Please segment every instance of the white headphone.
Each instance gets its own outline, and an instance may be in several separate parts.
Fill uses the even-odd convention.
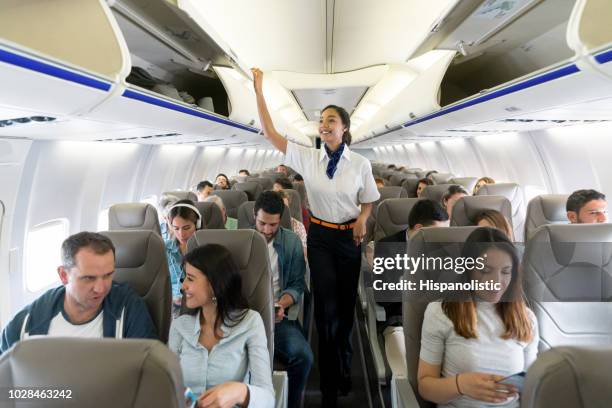
[[[181,203],[173,205],[169,209],[168,207],[167,213],[170,214],[170,211],[175,208],[179,207],[183,207],[188,208],[194,211],[197,215],[198,219],[196,223],[196,229],[201,229],[202,227],[202,217],[198,208],[190,204]]]

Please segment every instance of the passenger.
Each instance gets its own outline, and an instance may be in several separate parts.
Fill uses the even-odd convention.
[[[434,174],[436,174],[439,172],[436,170],[430,170],[432,171],[428,171],[425,175],[425,178],[430,179],[434,180],[433,179],[431,176]]]
[[[400,167],[396,169],[396,170],[401,172],[405,170],[405,166],[400,166]]]
[[[273,187],[273,191],[274,191],[278,192],[283,190],[284,189],[293,189],[293,185],[289,179],[287,178],[277,178],[274,183]]]
[[[299,174],[295,174],[293,177],[293,181],[298,183],[302,183],[304,182],[303,177]]]
[[[203,201],[208,202],[212,202],[216,204],[220,208],[224,222],[225,229],[230,230],[236,230],[237,228],[238,222],[236,218],[228,217],[227,214],[226,208],[223,202],[222,198],[216,195],[212,195]]]
[[[428,178],[423,178],[418,181],[417,186],[415,192],[416,197],[421,197],[422,192],[425,187],[429,186],[434,184],[432,180]]]
[[[388,171],[389,170],[393,170],[395,169],[395,165],[393,164],[391,164],[387,166]]]
[[[196,194],[199,202],[201,202],[205,200],[214,189],[214,187],[210,181],[204,180],[206,181],[202,181],[197,185],[196,190]]]
[[[245,169],[241,169],[238,174],[241,176],[250,176],[250,172],[249,171]]]
[[[385,185],[384,179],[380,178],[381,177],[377,177],[374,179],[376,184],[377,188],[381,188],[386,186]]]
[[[289,382],[289,407],[299,407],[302,396],[313,361],[313,355],[309,345],[304,337],[302,328],[297,321],[286,319],[285,312],[293,305],[299,303],[305,288],[305,272],[306,268],[304,255],[298,237],[291,231],[280,226],[281,217],[285,207],[280,194],[272,191],[265,191],[259,196],[254,205],[255,223],[255,229],[263,235],[268,243],[268,248],[272,273],[276,320],[274,339],[275,345],[275,358],[287,367]]]
[[[491,406],[484,403],[494,403],[496,407],[519,407],[517,388],[500,382],[504,377],[526,371],[536,358],[539,338],[537,321],[532,311],[528,309],[522,297],[521,279],[519,275],[519,261],[515,248],[502,231],[492,228],[477,228],[467,239],[462,252],[463,259],[486,258],[485,267],[480,270],[475,268],[460,275],[463,282],[476,281],[493,281],[502,285],[499,291],[473,291],[465,301],[451,301],[433,302],[428,305],[424,315],[418,373],[418,391],[424,399],[437,403],[439,407],[474,407]]]
[[[225,190],[229,190],[231,187],[229,179],[225,174],[221,173],[216,176],[215,183],[215,189]]]
[[[160,222],[160,232],[163,240],[171,239],[173,236],[172,230],[169,226],[169,222],[167,217],[168,213],[168,209],[176,202],[179,201],[179,198],[173,195],[167,194],[163,194],[160,198],[158,205],[159,211],[162,214]]]
[[[198,395],[198,407],[231,407],[236,406],[273,407],[275,403],[269,352],[267,347],[266,334],[261,316],[255,311],[248,308],[248,304],[242,293],[241,275],[229,251],[223,245],[209,244],[194,249],[185,255],[186,278],[181,285],[186,309],[171,323],[168,347],[178,355],[185,385]]]
[[[490,177],[484,176],[479,179],[473,189],[473,195],[475,195],[479,191],[482,186],[489,184],[495,184],[495,180]]]
[[[371,212],[372,205],[380,196],[375,184],[369,161],[347,148],[351,141],[350,128],[350,117],[344,109],[336,106],[328,106],[322,110],[319,125],[319,134],[325,145],[319,150],[304,147],[289,142],[275,130],[262,92],[263,74],[259,69],[253,69],[255,90],[260,118],[266,138],[280,151],[285,154],[285,162],[304,176],[312,216],[308,234],[308,257],[314,290],[315,318],[319,341],[319,364],[322,405],[326,407],[336,406],[338,393],[347,394],[351,388],[350,370],[352,355],[351,337],[361,259],[360,244],[366,234],[366,223]]]
[[[292,230],[299,238],[302,244],[304,252],[304,256],[307,257],[307,233],[304,224],[297,219],[291,215],[291,220]],[[288,194],[282,190],[278,191],[286,207],[290,209],[290,198]]]
[[[63,243],[61,249],[62,264],[57,270],[62,285],[49,290],[18,313],[3,330],[0,346],[0,354],[4,353],[15,343],[31,336],[44,335],[57,337],[112,338],[157,338],[155,327],[144,302],[128,284],[113,282],[112,278],[115,270],[115,248],[110,239],[103,235],[91,232],[81,232],[68,237]]]
[[[608,223],[608,218],[607,203],[605,195],[595,190],[590,189],[588,190],[583,189],[575,191],[569,196],[566,205],[567,217],[572,224],[577,224]]]
[[[459,199],[464,197],[468,195],[468,193],[462,186],[456,185],[451,185],[443,196],[442,199],[442,203],[448,213],[449,217],[452,217],[452,209],[454,205]]]
[[[183,263],[183,256],[187,251],[187,242],[201,226],[201,216],[199,211],[192,201],[186,199],[177,201],[168,211],[168,218],[174,237],[165,241],[166,254],[168,262],[172,291],[172,295],[174,307],[174,313],[178,312],[181,300],[181,295],[180,290],[181,284],[181,280],[184,276]]]
[[[514,237],[512,228],[509,222],[504,215],[500,212],[496,210],[484,210],[475,216],[475,221],[478,226],[483,227],[489,227],[496,228],[500,230],[505,233],[508,238],[512,241],[514,241]]]
[[[404,254],[407,240],[423,227],[449,227],[449,217],[445,210],[438,202],[428,199],[424,199],[416,202],[409,214],[408,223],[408,228],[379,240],[375,248],[375,258],[393,258],[398,254]],[[385,352],[393,375],[407,377],[405,342],[402,324],[402,302],[379,302],[385,308],[386,322],[379,327],[385,340]],[[397,281],[402,278],[403,270],[385,272],[385,278]]]
[[[288,170],[286,166],[282,164],[281,164],[277,166],[276,171],[278,173],[284,173],[287,177],[288,175]]]

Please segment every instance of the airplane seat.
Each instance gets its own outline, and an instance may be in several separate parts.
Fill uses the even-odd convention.
[[[293,182],[293,189],[297,191],[300,195],[301,202],[303,207],[308,208],[309,205],[308,202],[306,189],[304,183],[297,182]]]
[[[609,370],[612,365],[612,347],[608,345],[604,347],[591,348],[573,347],[560,347],[549,350],[539,355],[537,359],[529,369],[525,381],[524,390],[521,396],[521,407],[526,408],[568,407],[577,408],[601,408],[608,407],[612,398],[612,389],[609,385]]]
[[[176,197],[180,200],[188,199],[194,202],[198,201],[197,195],[193,192],[189,191],[182,191],[179,190],[175,191],[171,191],[163,192],[162,195],[171,195]]]
[[[471,195],[476,184],[479,178],[477,177],[453,177],[455,178],[451,178],[448,182],[451,184],[455,184],[460,185],[466,189],[470,194]]]
[[[407,176],[405,173],[401,172],[402,173],[396,173],[392,175],[389,179],[389,185],[392,186],[401,186],[403,182],[403,180],[407,178]]]
[[[299,192],[293,189],[284,189],[283,191],[289,196],[290,205],[289,206],[291,218],[292,217],[303,223],[301,198]]]
[[[240,206],[238,210],[238,229],[249,229],[254,227],[255,225],[254,207],[255,203],[254,201],[247,201]],[[283,211],[281,218],[281,226],[287,229],[292,230],[291,221],[291,216],[290,211]]]
[[[478,214],[484,210],[495,210],[500,212],[508,221],[512,227],[512,209],[510,201],[506,198],[502,196],[467,196],[459,199],[453,206],[452,215],[450,222],[450,226],[472,226],[476,225],[475,219]]]
[[[122,203],[115,204],[110,207],[108,212],[109,222],[108,226],[109,230],[148,230],[153,231],[161,236],[160,225],[157,212],[154,206],[146,203]]]
[[[450,173],[434,173],[430,175],[430,176],[434,184],[449,184],[451,179],[455,176],[454,175]]]
[[[274,341],[274,315],[272,279],[267,246],[265,238],[254,230],[198,230],[188,242],[188,251],[203,245],[214,243],[225,246],[230,252],[239,269],[242,280],[242,292],[249,304],[249,308],[256,311],[261,315],[266,333],[271,368],[273,371]],[[286,372],[273,372],[273,383],[276,396],[276,407],[287,407],[288,379]]]
[[[408,218],[413,206],[421,199],[419,198],[404,198],[390,198],[386,199],[379,204],[377,208],[376,221],[374,233],[374,240],[377,241],[381,239],[405,229],[408,228]]]
[[[274,180],[276,180],[268,177],[247,177],[245,182],[255,182],[260,184],[262,188],[263,191],[267,190],[271,190],[273,188]]]
[[[519,185],[515,183],[497,183],[493,184],[487,184],[481,187],[475,195],[493,195],[506,197],[510,202],[512,206],[512,222],[513,230],[516,242],[524,242],[525,209],[523,195]]]
[[[225,207],[227,216],[233,218],[237,218],[238,209],[240,205],[248,200],[247,194],[243,191],[229,190],[217,190],[212,192],[211,191],[211,195],[219,196],[222,200]]]
[[[371,213],[366,223],[366,236],[365,241],[368,242],[375,239],[374,236],[375,230],[377,209],[381,202],[387,199],[392,198],[406,198],[407,194],[405,190],[400,186],[387,186],[383,187],[377,187],[380,194],[379,199],[374,202],[372,208]]]
[[[100,233],[110,238],[116,248],[115,259],[115,273],[113,277],[114,281],[129,284],[145,302],[152,319],[156,327],[159,339],[163,342],[167,343],[171,319],[171,287],[164,243],[159,235],[149,231],[106,231]]]
[[[407,197],[412,198],[416,198],[416,191],[418,184],[419,178],[407,178],[403,181],[402,186],[402,188],[406,191],[407,195]]]
[[[534,197],[528,204],[526,212],[525,227],[524,235],[526,240],[529,240],[537,228],[543,225],[550,224],[566,224],[569,222],[566,214],[566,204],[569,194],[546,194]]]
[[[434,408],[436,405],[421,398],[418,392],[418,380],[417,373],[420,354],[422,323],[428,303],[437,300],[434,294],[415,299],[410,291],[402,291],[402,316],[406,355],[407,373],[408,379],[396,378],[392,381],[392,388],[393,398],[397,401],[403,401],[402,406],[407,407],[418,406],[422,408]],[[458,257],[461,253],[462,245],[470,234],[474,231],[477,227],[449,227],[447,228],[423,228],[416,232],[411,238],[408,244],[408,256],[415,258],[424,256],[447,257]],[[404,279],[425,278],[419,273],[410,276],[409,272],[404,274]],[[435,271],[427,270],[427,276],[434,276]]]
[[[233,176],[232,179],[239,183],[246,182],[248,177],[252,177],[254,176],[239,175],[235,175],[237,176]]]
[[[223,215],[221,209],[213,202],[195,202],[194,205],[199,211],[202,218],[203,224],[202,229],[225,229],[225,224],[223,219]]]
[[[447,191],[449,187],[454,184],[436,184],[434,185],[429,185],[424,188],[421,193],[421,197],[424,198],[430,199],[439,203],[442,204],[442,198]]]
[[[262,185],[258,182],[252,181],[248,181],[243,183],[238,183],[233,186],[233,190],[246,192],[249,201],[255,201],[259,195],[263,190]]]
[[[119,407],[140,407],[161,406],[171,408],[180,408],[185,406],[184,385],[181,368],[177,356],[163,344],[155,340],[133,339],[126,340],[110,339],[34,337],[20,342],[0,357],[0,388],[7,389],[38,387],[42,385],[47,389],[70,391],[70,399],[64,399],[59,403],[48,402],[10,403],[2,406],[85,406],[94,408]]]
[[[560,346],[599,346],[612,344],[612,224],[568,224],[566,225],[545,225],[538,228],[527,243],[523,261],[525,294],[538,320],[540,335],[540,350]]]

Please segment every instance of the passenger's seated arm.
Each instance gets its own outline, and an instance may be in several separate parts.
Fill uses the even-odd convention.
[[[445,378],[441,378],[441,366],[429,364],[421,359],[419,359],[418,370],[418,390],[420,395],[425,399],[433,402],[437,404],[445,404],[461,396],[456,387],[455,377]]]
[[[284,154],[286,153],[287,145],[287,140],[282,135],[278,133],[274,126],[272,119],[267,107],[263,93],[263,72],[257,68],[252,68],[251,70],[253,74],[253,80],[255,91],[258,111],[264,135],[274,146],[276,148]]]

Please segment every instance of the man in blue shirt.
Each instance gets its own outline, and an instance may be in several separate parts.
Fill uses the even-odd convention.
[[[110,239],[100,234],[89,232],[81,232],[67,238],[62,245],[62,265],[57,268],[62,285],[48,291],[17,314],[3,330],[0,346],[0,353],[5,352],[15,343],[30,336],[37,335],[100,338],[104,337],[123,338],[157,338],[155,327],[144,302],[130,286],[112,281],[115,268],[115,249]]]
[[[302,245],[297,235],[290,230],[280,227],[282,213],[286,208],[279,193],[272,191],[265,191],[259,196],[254,205],[255,225],[256,230],[264,236],[268,244],[268,249],[272,274],[276,320],[274,338],[274,357],[287,367],[289,382],[289,393],[288,404],[290,408],[299,407],[301,398],[313,361],[313,355],[309,345],[298,322],[294,320],[288,320],[285,315],[286,310],[293,305],[299,303],[305,287],[304,279],[306,267]]]

